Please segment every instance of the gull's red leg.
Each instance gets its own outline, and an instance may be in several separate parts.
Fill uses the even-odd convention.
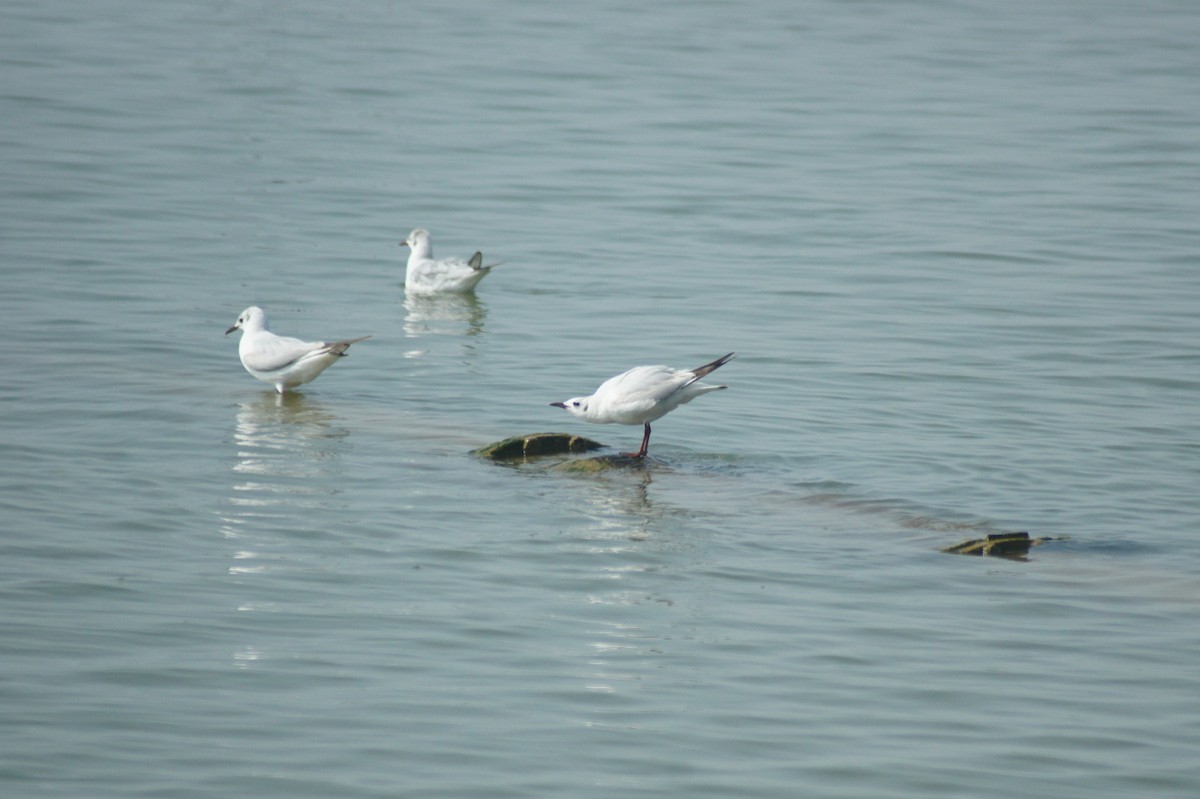
[[[636,453],[629,453],[630,457],[641,459],[646,456],[648,449],[648,444],[651,432],[650,424],[648,422],[644,424],[644,436],[642,441],[640,450]]]

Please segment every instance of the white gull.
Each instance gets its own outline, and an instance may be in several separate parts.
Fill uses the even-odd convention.
[[[401,244],[410,248],[406,269],[405,282],[406,292],[413,294],[470,293],[496,264],[486,266],[482,265],[482,252],[477,252],[467,261],[452,258],[438,260],[433,257],[431,236],[427,230],[419,228],[413,230]]]
[[[351,345],[371,336],[329,342],[321,341],[306,342],[296,338],[279,336],[269,330],[265,311],[257,306],[251,306],[242,312],[234,325],[226,331],[226,335],[240,329],[242,334],[239,344],[239,354],[242,365],[254,377],[273,386],[281,395],[287,390],[311,381],[342,356]]]
[[[728,362],[735,354],[731,353],[695,369],[676,369],[661,365],[635,367],[604,382],[592,395],[549,404],[565,409],[576,417],[588,422],[600,424],[614,423],[631,425],[644,424],[644,434],[640,450],[635,453],[627,453],[631,458],[644,458],[647,452],[652,422],[702,394],[727,388],[723,385],[701,384],[700,379]]]

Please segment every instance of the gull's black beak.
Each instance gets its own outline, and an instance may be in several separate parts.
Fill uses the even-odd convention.
[[[566,407],[565,402],[552,402],[548,405],[555,407],[557,407],[565,409]]]
[[[235,324],[236,325],[232,326],[225,331],[225,335],[227,335],[232,332],[239,329],[239,326]]]

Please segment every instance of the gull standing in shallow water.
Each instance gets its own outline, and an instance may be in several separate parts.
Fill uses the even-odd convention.
[[[476,252],[468,262],[458,259],[448,259],[438,260],[433,258],[431,236],[427,230],[419,228],[413,230],[401,245],[409,247],[410,252],[406,267],[405,284],[406,292],[414,294],[469,293],[497,264],[482,266],[482,252]]]
[[[734,357],[734,353],[730,353],[712,362],[690,370],[675,369],[660,365],[635,367],[604,382],[592,395],[549,404],[564,409],[573,415],[588,422],[600,424],[616,423],[632,425],[644,424],[644,435],[640,450],[635,453],[625,453],[631,457],[640,459],[646,457],[651,430],[650,423],[702,394],[727,388],[723,385],[710,385],[698,382],[703,377],[711,373]]]
[[[251,306],[242,312],[235,324],[226,331],[226,335],[236,330],[243,330],[239,345],[239,356],[244,368],[257,379],[273,385],[280,394],[290,389],[314,379],[346,352],[351,345],[371,336],[330,342],[306,342],[295,338],[279,336],[268,330],[266,312],[258,306]]]

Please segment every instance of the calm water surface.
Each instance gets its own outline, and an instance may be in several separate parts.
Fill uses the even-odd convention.
[[[1200,235],[1199,9],[1193,2],[913,2],[497,3],[12,2],[0,7],[0,327],[6,340],[0,402],[0,790],[8,797],[96,797],[1194,797],[1200,790]],[[659,421],[646,466],[579,475],[542,462],[501,467],[470,456],[471,449],[515,433],[563,429],[633,448],[639,429],[585,426],[549,406],[639,362],[694,366],[734,349],[721,392]],[[280,399],[243,372],[224,328],[250,303],[267,306],[276,331],[311,338],[374,335],[302,393]],[[504,261],[473,299],[405,300],[400,241],[416,225],[433,230],[438,253]],[[1055,538],[1022,561],[946,556],[940,548],[999,529]]]

